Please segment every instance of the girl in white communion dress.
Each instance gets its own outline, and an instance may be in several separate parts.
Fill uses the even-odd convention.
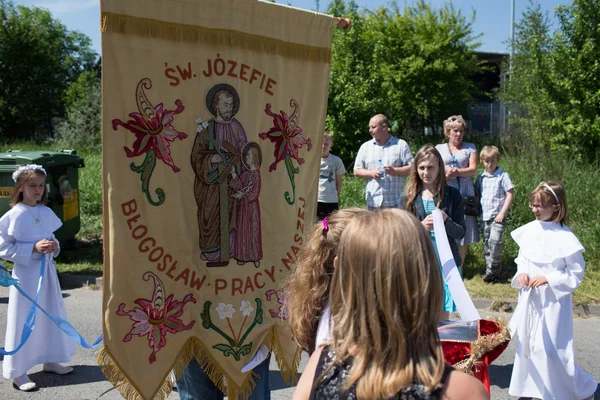
[[[509,390],[509,395],[547,400],[571,400],[592,399],[598,385],[593,377],[580,369],[574,361],[573,336],[572,292],[581,284],[584,277],[585,262],[582,254],[585,250],[575,235],[565,224],[567,213],[567,202],[565,190],[559,183],[541,182],[529,195],[530,206],[535,216],[535,220],[513,231],[511,235],[520,248],[516,261],[518,271],[512,281],[512,286],[519,289],[519,301],[510,324],[512,337],[517,336],[515,360]]]
[[[53,233],[63,224],[52,210],[44,205],[47,201],[46,172],[40,165],[31,164],[19,167],[12,175],[16,183],[10,204],[12,208],[0,220],[0,258],[14,262],[12,276],[20,281],[20,286],[31,298],[36,296],[43,261],[45,261],[43,282],[39,292],[38,303],[51,313],[66,320],[67,316],[53,259],[59,252],[59,245]],[[3,376],[7,379],[13,379],[13,383],[19,390],[28,391],[35,389],[37,385],[28,378],[27,371],[38,364],[43,364],[43,371],[59,374],[69,374],[73,369],[58,363],[68,362],[75,353],[74,343],[44,314],[36,310],[35,326],[25,344],[13,355],[6,355],[3,360]],[[32,303],[19,293],[14,286],[10,286],[5,343],[5,351],[14,351],[21,342],[23,329]]]

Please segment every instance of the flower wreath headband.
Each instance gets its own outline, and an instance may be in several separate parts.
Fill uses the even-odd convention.
[[[14,173],[13,171],[12,178],[15,183],[22,172],[26,171],[39,171],[43,173],[44,175],[48,175],[47,174],[45,170],[41,165],[33,164],[29,164],[27,165],[23,165],[18,168]]]

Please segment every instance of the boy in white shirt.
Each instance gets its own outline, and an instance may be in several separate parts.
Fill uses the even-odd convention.
[[[321,162],[319,180],[319,186],[317,210],[317,220],[322,220],[334,211],[339,209],[338,199],[342,184],[343,176],[346,170],[342,161],[340,158],[330,153],[333,142],[332,134],[329,132],[325,132],[324,137],[321,158]]]

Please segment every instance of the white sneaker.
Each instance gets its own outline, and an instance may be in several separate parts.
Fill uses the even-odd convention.
[[[43,366],[43,371],[60,375],[63,375],[68,374],[73,371],[73,368],[68,366],[64,366],[58,363],[45,363]]]
[[[26,373],[18,377],[13,380],[13,385],[21,391],[31,391],[35,389],[36,389],[36,384],[30,380]]]

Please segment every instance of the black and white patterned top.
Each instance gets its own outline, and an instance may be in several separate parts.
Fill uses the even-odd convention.
[[[330,364],[335,361],[335,352],[328,347],[323,348],[316,370],[313,390],[311,393],[310,400],[357,400],[356,387],[352,386],[348,392],[341,391],[341,387],[349,376],[351,366],[351,362],[337,363],[330,369],[322,380],[317,383],[318,380]],[[412,384],[396,395],[393,400],[436,400],[441,399],[442,392],[450,373],[454,369],[448,365],[446,366],[442,380],[442,387],[430,393],[425,392],[425,385],[418,383]]]

